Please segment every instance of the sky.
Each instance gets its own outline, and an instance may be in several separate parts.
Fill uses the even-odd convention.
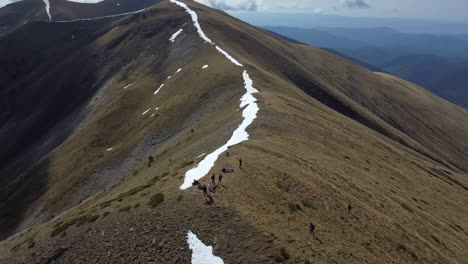
[[[460,21],[468,22],[468,0],[197,0],[197,1],[213,7],[232,12],[246,11],[268,13],[266,12],[279,13],[309,13],[335,15],[361,17],[371,17],[424,19],[431,20]]]

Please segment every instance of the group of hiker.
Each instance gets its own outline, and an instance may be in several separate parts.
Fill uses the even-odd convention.
[[[208,186],[197,180],[193,180],[192,186],[197,186],[198,190],[201,190],[205,199],[208,199],[209,202],[213,202],[213,199],[211,195],[212,193],[214,194],[218,188],[218,187],[222,186],[223,174],[219,174],[217,177],[215,173],[213,173],[211,177],[211,181],[208,185]],[[222,169],[222,173],[233,173],[234,171],[235,170],[228,166],[226,166]],[[242,169],[243,161],[241,157],[238,161],[239,161],[239,168]],[[216,182],[216,177],[218,180],[218,182]]]
[[[208,186],[208,188],[204,183],[203,185],[200,181],[196,180],[192,183],[193,186],[197,186],[197,188],[203,192],[203,196],[206,198],[211,198],[210,192],[211,193],[215,193],[218,187],[218,186],[222,186],[222,182],[223,176],[222,174],[219,174],[218,179],[218,183],[216,183],[216,175],[214,174],[213,173],[211,177],[211,181]]]

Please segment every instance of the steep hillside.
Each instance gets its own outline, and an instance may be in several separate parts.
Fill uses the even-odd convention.
[[[1,233],[3,237],[22,232],[0,242],[0,263],[197,263],[198,256],[211,256],[214,263],[461,263],[468,257],[465,247],[468,240],[467,210],[468,172],[468,112],[441,99],[419,87],[392,76],[371,72],[343,58],[319,49],[291,43],[192,1],[163,1],[147,10],[122,17],[67,23],[32,22],[5,37],[16,42],[31,33],[55,35],[14,51],[8,61],[15,61],[20,54],[41,50],[28,69],[15,75],[6,69],[0,76],[9,82],[4,91],[17,91],[18,80],[25,80],[22,93],[7,93],[17,102],[3,122],[22,131],[19,121],[30,120],[43,124],[49,114],[55,124],[66,123],[69,132],[45,124],[44,139],[61,132],[63,139],[54,150],[38,148],[35,140],[23,147],[12,144],[11,149],[18,148],[18,154],[35,153],[43,158],[0,190]],[[192,179],[199,179],[206,185],[212,172],[219,176],[225,166],[233,167],[234,173],[226,173],[216,193],[207,200],[196,187],[189,188]],[[69,52],[71,58],[57,64],[40,58],[53,52]],[[65,82],[67,72],[83,71],[73,79],[85,81],[81,85]],[[51,104],[51,110],[43,116],[33,113]],[[61,96],[65,84],[76,96]],[[21,133],[1,133],[3,142]],[[58,95],[54,97],[33,93],[42,89]],[[32,107],[22,115],[16,114],[22,104]],[[309,223],[316,225],[315,235],[309,233]],[[61,112],[63,105],[70,105],[70,110]],[[71,41],[61,40],[72,33]],[[33,97],[22,96],[30,90]]]
[[[400,77],[413,83],[421,85],[439,96],[447,100],[456,103],[468,110],[468,76],[464,73],[468,71],[468,60],[464,59],[453,59],[427,55],[412,55],[399,57],[381,66],[388,72]]]
[[[10,4],[4,7],[0,8],[0,37],[15,30],[30,21],[67,21],[81,19],[86,19],[107,16],[118,15],[124,13],[132,12],[146,8],[160,1],[161,0],[105,0],[95,3],[82,3],[78,1],[73,2],[66,0],[48,0],[48,6],[44,0],[23,0]]]
[[[372,71],[384,71],[419,85],[447,100],[458,105],[466,108],[467,88],[465,79],[467,50],[468,44],[462,35],[449,36],[445,35],[431,35],[400,33],[386,28],[366,29],[325,28],[315,29],[292,28],[286,27],[267,27],[268,29],[278,33],[304,42],[310,45],[325,48],[334,53],[333,50],[337,50],[337,54],[350,60]]]

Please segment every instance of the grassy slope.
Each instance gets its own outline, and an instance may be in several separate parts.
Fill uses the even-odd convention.
[[[69,248],[59,263],[71,257],[76,261],[93,262],[98,257],[103,261],[117,263],[139,260],[144,262],[189,263],[190,253],[183,236],[190,228],[207,243],[215,245],[215,253],[230,263],[270,263],[280,255],[279,248],[284,247],[291,257],[291,263],[303,263],[307,260],[316,263],[398,263],[421,262],[457,263],[466,258],[467,225],[461,220],[467,217],[466,174],[460,172],[468,166],[463,159],[467,142],[466,112],[412,85],[391,77],[374,74],[320,50],[284,43],[217,12],[209,10],[196,4],[203,26],[211,37],[247,66],[257,89],[260,108],[259,117],[250,129],[252,140],[233,148],[217,162],[216,171],[226,164],[236,165],[236,158],[243,155],[246,169],[225,177],[225,188],[215,195],[216,203],[211,207],[205,206],[197,190],[179,191],[181,178],[194,158],[217,147],[227,139],[239,120],[237,101],[242,93],[240,72],[209,46],[201,44],[189,22],[184,38],[169,46],[167,40],[189,17],[180,9],[164,1],[158,8],[171,8],[150,17],[142,24],[131,23],[102,37],[101,44],[105,45],[127,31],[134,32],[159,22],[169,26],[141,47],[152,44],[172,50],[175,57],[163,59],[152,74],[147,73],[154,65],[150,54],[158,54],[156,50],[136,58],[127,75],[135,78],[134,89],[124,92],[120,89],[129,81],[120,73],[91,108],[92,112],[79,131],[54,153],[51,165],[53,184],[48,194],[40,201],[44,207],[62,209],[61,200],[90,175],[84,172],[83,163],[92,172],[104,164],[113,168],[112,159],[120,164],[119,156],[139,155],[135,172],[122,170],[116,173],[124,177],[122,181],[53,222],[36,227],[1,244],[0,256],[13,263],[23,256],[30,260],[53,256],[59,247]],[[81,214],[102,216],[96,222],[68,228],[64,237],[50,238],[50,233],[59,222]],[[148,96],[159,82],[182,65],[192,73],[173,78],[159,100]],[[158,118],[148,124],[140,118],[146,104],[161,104],[164,99],[164,108]],[[177,131],[146,151],[131,152],[151,137],[157,142],[162,131]],[[165,193],[166,200],[156,210],[146,207],[150,194]],[[307,225],[312,221],[318,226],[316,239],[308,235]],[[134,49],[132,40],[117,46],[116,54],[125,54],[125,43]],[[144,163],[149,153],[157,158],[150,168]],[[117,146],[116,153],[103,153],[109,145]],[[141,192],[130,195],[121,194],[140,186]],[[206,60],[210,66],[206,73],[198,69]],[[355,207],[350,215],[345,208],[349,203]],[[140,206],[126,213],[121,208]],[[35,246],[28,250],[28,241],[36,241]],[[177,56],[189,48],[188,56]],[[196,124],[191,123],[194,116],[200,116]]]

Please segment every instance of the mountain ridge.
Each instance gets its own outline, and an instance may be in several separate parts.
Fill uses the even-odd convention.
[[[246,92],[242,69],[202,38],[187,11],[165,0],[143,12],[118,18],[68,23],[36,23],[53,33],[61,32],[70,39],[75,26],[87,31],[85,25],[104,29],[95,31],[97,38],[78,38],[97,53],[79,54],[85,60],[100,57],[94,76],[88,81],[98,88],[86,102],[86,114],[78,129],[43,162],[16,183],[13,193],[1,192],[14,213],[31,184],[24,180],[44,182],[38,196],[31,199],[18,217],[17,231],[33,226],[19,235],[0,242],[0,260],[12,263],[23,261],[92,262],[96,259],[114,263],[143,262],[190,263],[192,250],[185,240],[189,231],[194,232],[206,245],[213,245],[213,254],[229,263],[269,263],[287,258],[294,262],[400,263],[420,261],[454,263],[463,259],[466,224],[459,220],[466,216],[466,188],[467,112],[414,85],[390,76],[370,72],[340,57],[319,49],[286,42],[217,11],[191,1],[184,1],[197,15],[201,29],[234,60],[245,67],[259,92],[255,96],[259,109],[257,118],[248,128],[249,140],[228,149],[209,170],[218,174],[227,164],[235,169],[233,174],[226,174],[221,187],[214,196],[215,204],[207,205],[196,187],[181,192],[180,187],[188,171],[202,162],[205,153],[211,153],[227,142],[243,119],[239,101]],[[315,238],[309,234],[308,225],[311,221],[318,227]],[[244,160],[243,170],[236,166],[239,156]],[[164,201],[152,208],[161,193]],[[172,35],[180,29],[184,30],[171,42]],[[354,208],[351,212],[344,208],[351,204]]]

